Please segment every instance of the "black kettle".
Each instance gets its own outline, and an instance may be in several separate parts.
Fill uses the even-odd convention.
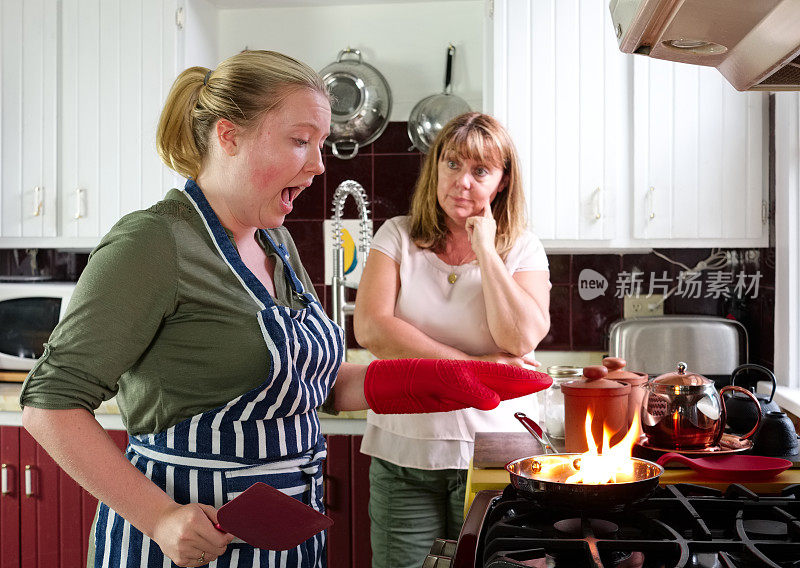
[[[742,394],[735,393],[725,401],[727,416],[726,424],[734,433],[742,433],[750,431],[756,424],[758,418],[753,403]],[[775,375],[768,369],[758,364],[743,364],[736,368],[731,375],[731,385],[735,384],[737,376],[744,371],[756,371],[766,376],[767,378],[750,379],[745,386],[755,394],[756,390],[756,384],[762,380],[772,380],[772,390],[769,396],[762,394],[756,394],[763,416],[770,412],[780,412],[779,406],[773,399],[777,386]]]

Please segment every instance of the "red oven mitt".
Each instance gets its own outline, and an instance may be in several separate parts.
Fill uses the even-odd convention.
[[[552,378],[547,374],[509,365],[470,360],[411,359],[376,360],[367,367],[364,390],[369,407],[376,413],[387,414],[442,412],[472,407],[484,410],[492,410],[503,400],[515,398],[537,392],[547,388],[552,384]]]

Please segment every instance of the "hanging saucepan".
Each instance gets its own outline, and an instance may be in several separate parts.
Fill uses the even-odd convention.
[[[451,93],[451,85],[452,65],[455,52],[455,48],[451,43],[448,47],[446,64],[445,83],[443,93],[429,96],[418,102],[412,109],[407,126],[407,131],[413,146],[422,152],[427,154],[436,136],[447,123],[453,118],[471,110],[466,101]]]
[[[319,73],[332,96],[331,109],[331,132],[325,143],[329,146],[336,157],[343,159],[352,159],[357,153],[359,148],[371,143],[384,131],[389,121],[392,105],[392,96],[388,83],[380,72],[372,66],[362,61],[361,51],[348,48],[339,52],[336,62],[322,69]]]
[[[522,494],[545,506],[582,511],[619,511],[632,504],[646,500],[655,490],[664,471],[662,466],[644,459],[632,458],[633,471],[628,480],[613,483],[597,484],[567,483],[566,479],[579,471],[581,454],[566,454],[547,454],[521,458],[510,462],[505,466],[510,475],[512,485]],[[544,447],[545,443],[525,422],[531,420],[521,413],[514,414]]]

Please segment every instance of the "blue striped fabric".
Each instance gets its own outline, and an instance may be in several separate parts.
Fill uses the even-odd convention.
[[[220,254],[254,300],[254,315],[258,321],[273,364],[263,384],[222,406],[187,419],[161,432],[131,437],[126,456],[138,469],[180,504],[199,502],[219,507],[259,480],[323,512],[321,465],[326,453],[316,409],[325,400],[334,381],[343,357],[342,330],[329,319],[311,294],[307,292],[287,261],[288,253],[264,232],[265,238],[280,252],[292,290],[305,299],[306,309],[298,310],[276,305],[263,286],[245,266],[198,186],[191,179],[184,190],[203,218]],[[157,545],[101,502],[94,534],[96,567],[170,567],[175,565],[163,555]],[[214,567],[270,567],[285,566],[308,568],[325,567],[325,533],[320,533],[293,550],[280,552],[259,550],[235,540],[223,556],[208,565]]]

